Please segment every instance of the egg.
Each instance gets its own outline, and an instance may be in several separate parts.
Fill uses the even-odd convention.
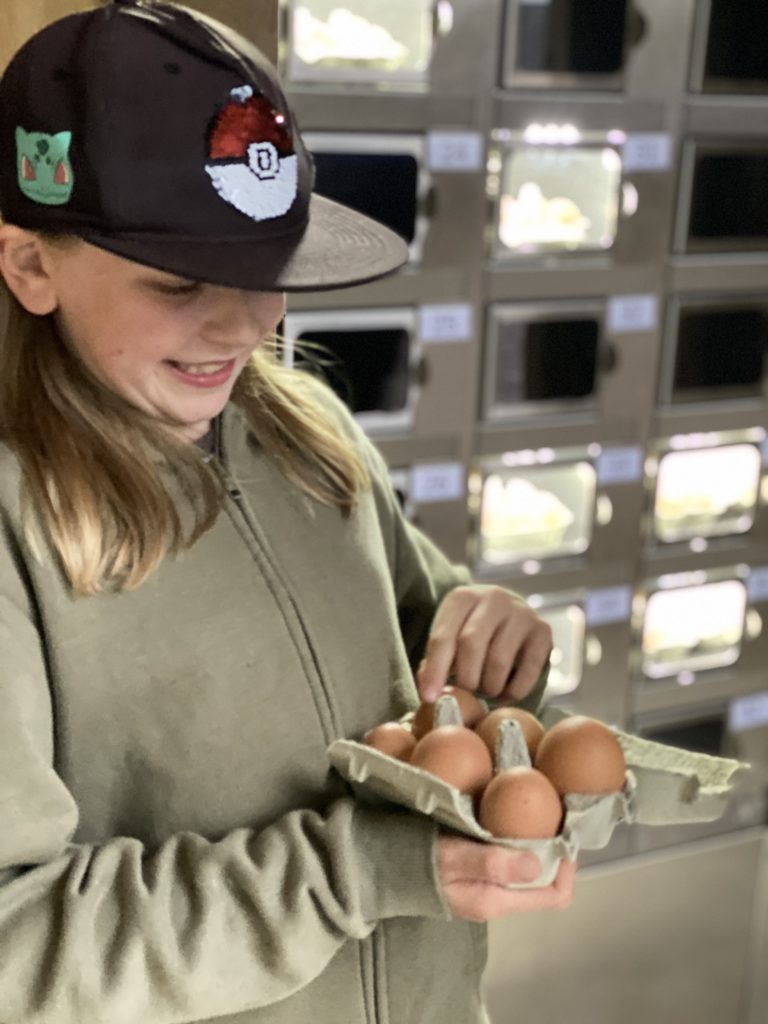
[[[457,702],[464,726],[471,728],[485,716],[487,712],[483,703],[471,692],[462,688],[448,685],[442,689],[440,696],[452,696]],[[422,702],[415,714],[412,724],[413,733],[417,740],[427,734],[433,727],[436,702]]]
[[[625,784],[626,765],[622,747],[614,732],[603,723],[585,716],[574,715],[562,720],[546,731],[538,747],[534,763],[536,768],[546,775],[561,795],[568,793],[597,795],[620,791]]]
[[[534,715],[520,708],[510,707],[500,707],[487,714],[475,727],[475,731],[487,745],[492,757],[495,757],[497,737],[502,723],[507,720],[514,720],[519,723],[532,761],[539,743],[544,734],[544,727]]]
[[[560,828],[563,816],[563,808],[559,795],[547,777],[534,768],[518,766],[500,772],[493,778],[484,791],[479,805],[478,818],[479,824],[493,835],[500,838],[521,839],[546,839],[555,836]]]
[[[416,740],[411,731],[399,723],[391,721],[383,723],[367,731],[362,738],[362,742],[392,757],[406,762],[410,761],[411,754],[416,744]]]
[[[410,765],[423,769],[466,794],[477,798],[491,779],[493,768],[491,756],[485,744],[472,730],[465,727],[448,725],[434,728],[418,741],[411,757]]]

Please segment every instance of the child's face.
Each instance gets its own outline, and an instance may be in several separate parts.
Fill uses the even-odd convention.
[[[88,368],[113,391],[150,414],[172,416],[186,425],[180,432],[191,441],[205,435],[211,420],[225,407],[236,379],[251,353],[274,331],[284,315],[284,294],[249,292],[192,282],[131,262],[84,242],[51,255],[50,272],[58,300],[57,323]],[[192,376],[174,363],[188,370],[206,371],[208,375]]]

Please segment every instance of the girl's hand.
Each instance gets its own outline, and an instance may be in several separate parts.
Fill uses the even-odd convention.
[[[425,701],[435,701],[452,673],[454,685],[495,698],[520,700],[530,692],[539,678],[552,650],[552,629],[510,592],[499,586],[478,584],[459,587],[449,592],[439,607],[432,625],[425,656],[416,674],[420,698]]]
[[[562,860],[555,880],[550,886],[530,889],[507,889],[507,885],[534,881],[542,867],[535,854],[450,836],[439,836],[438,842],[437,868],[444,896],[453,915],[471,921],[484,922],[514,913],[567,908],[572,901],[576,868],[575,862]]]

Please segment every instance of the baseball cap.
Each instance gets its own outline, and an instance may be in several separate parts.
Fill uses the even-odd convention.
[[[250,290],[271,291],[324,290],[366,282],[390,273],[409,258],[405,241],[385,226],[313,191],[314,166],[272,65],[252,43],[224,24],[181,5],[150,0],[114,0],[106,5],[57,20],[36,34],[17,52],[0,81],[0,213],[5,221],[32,230],[74,234],[92,244],[133,261],[186,278]]]

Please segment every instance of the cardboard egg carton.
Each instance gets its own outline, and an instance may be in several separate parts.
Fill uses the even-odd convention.
[[[334,766],[363,800],[382,799],[424,814],[463,835],[507,847],[534,851],[543,867],[536,881],[513,887],[525,888],[551,885],[563,857],[573,861],[580,849],[595,850],[606,846],[618,822],[658,825],[713,821],[722,815],[726,807],[735,771],[746,766],[735,760],[694,753],[640,738],[615,730],[628,766],[622,791],[598,796],[568,793],[564,799],[565,815],[560,833],[552,839],[530,840],[499,839],[480,826],[475,816],[472,798],[429,773],[356,741],[338,740],[329,747],[329,757]],[[509,719],[499,730],[495,760],[495,772],[531,762],[519,723]],[[436,704],[435,725],[463,724],[455,698],[443,695]],[[539,717],[546,730],[568,714],[560,709],[547,707]]]

